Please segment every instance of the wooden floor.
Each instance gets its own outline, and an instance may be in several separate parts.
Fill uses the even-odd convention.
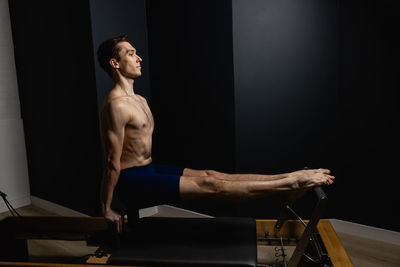
[[[392,244],[376,241],[369,239],[338,232],[337,233],[350,257],[355,267],[400,267],[400,247]],[[94,247],[87,247],[85,242],[75,241],[63,241],[53,240],[49,241],[45,240],[29,240],[28,247],[30,255],[33,259],[42,260],[42,257],[47,257],[51,255],[56,258],[59,256],[67,256],[71,259],[71,263],[75,261],[79,262],[80,258],[93,253],[98,248]],[[17,210],[21,215],[30,216],[59,216],[35,206],[32,205],[17,209]],[[0,220],[10,215],[9,211],[8,212],[0,213]]]
[[[393,245],[393,244],[376,241],[369,239],[338,232],[338,235],[341,241],[352,261],[355,267],[400,267],[400,246]]]

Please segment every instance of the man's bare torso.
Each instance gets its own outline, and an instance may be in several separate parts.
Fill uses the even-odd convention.
[[[108,151],[111,146],[105,137],[110,129],[113,127],[113,120],[115,117],[112,113],[114,109],[118,109],[119,115],[124,120],[125,126],[122,134],[123,141],[122,152],[120,160],[120,170],[132,167],[148,165],[152,160],[151,156],[152,142],[152,135],[154,128],[154,120],[146,99],[139,95],[130,95],[132,96],[121,95],[119,91],[112,90],[104,102],[100,115],[100,124],[101,132],[106,151]]]

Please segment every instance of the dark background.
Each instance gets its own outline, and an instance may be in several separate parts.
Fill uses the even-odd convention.
[[[27,148],[31,194],[90,215],[99,215],[98,193],[103,161],[101,143],[98,130],[98,108],[112,83],[99,67],[95,55],[99,42],[108,37],[128,33],[143,60],[143,76],[135,82],[135,90],[148,98],[155,118],[153,157],[160,163],[233,172],[274,173],[293,171],[307,166],[311,168],[323,167],[331,169],[336,178],[335,185],[325,189],[331,202],[325,216],[392,230],[399,231],[399,208],[396,185],[399,177],[397,170],[398,132],[395,128],[398,63],[397,16],[400,10],[395,1],[310,1],[299,3],[295,1],[246,1],[242,0],[218,1],[93,1],[35,1],[9,0],[21,105]],[[274,218],[286,196],[278,195],[240,205],[219,204],[199,201],[183,205],[213,215],[230,215]],[[299,213],[306,217],[314,198],[309,193],[299,206]]]

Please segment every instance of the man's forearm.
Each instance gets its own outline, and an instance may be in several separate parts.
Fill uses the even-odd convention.
[[[118,180],[119,175],[119,171],[115,170],[105,170],[102,180],[101,187],[101,192],[100,196],[101,202],[101,207],[103,212],[108,210],[110,209],[113,197],[113,193]]]

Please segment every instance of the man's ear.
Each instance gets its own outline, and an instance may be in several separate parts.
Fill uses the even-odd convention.
[[[109,61],[110,66],[115,69],[118,69],[119,68],[119,64],[117,60],[115,58],[111,58]]]

